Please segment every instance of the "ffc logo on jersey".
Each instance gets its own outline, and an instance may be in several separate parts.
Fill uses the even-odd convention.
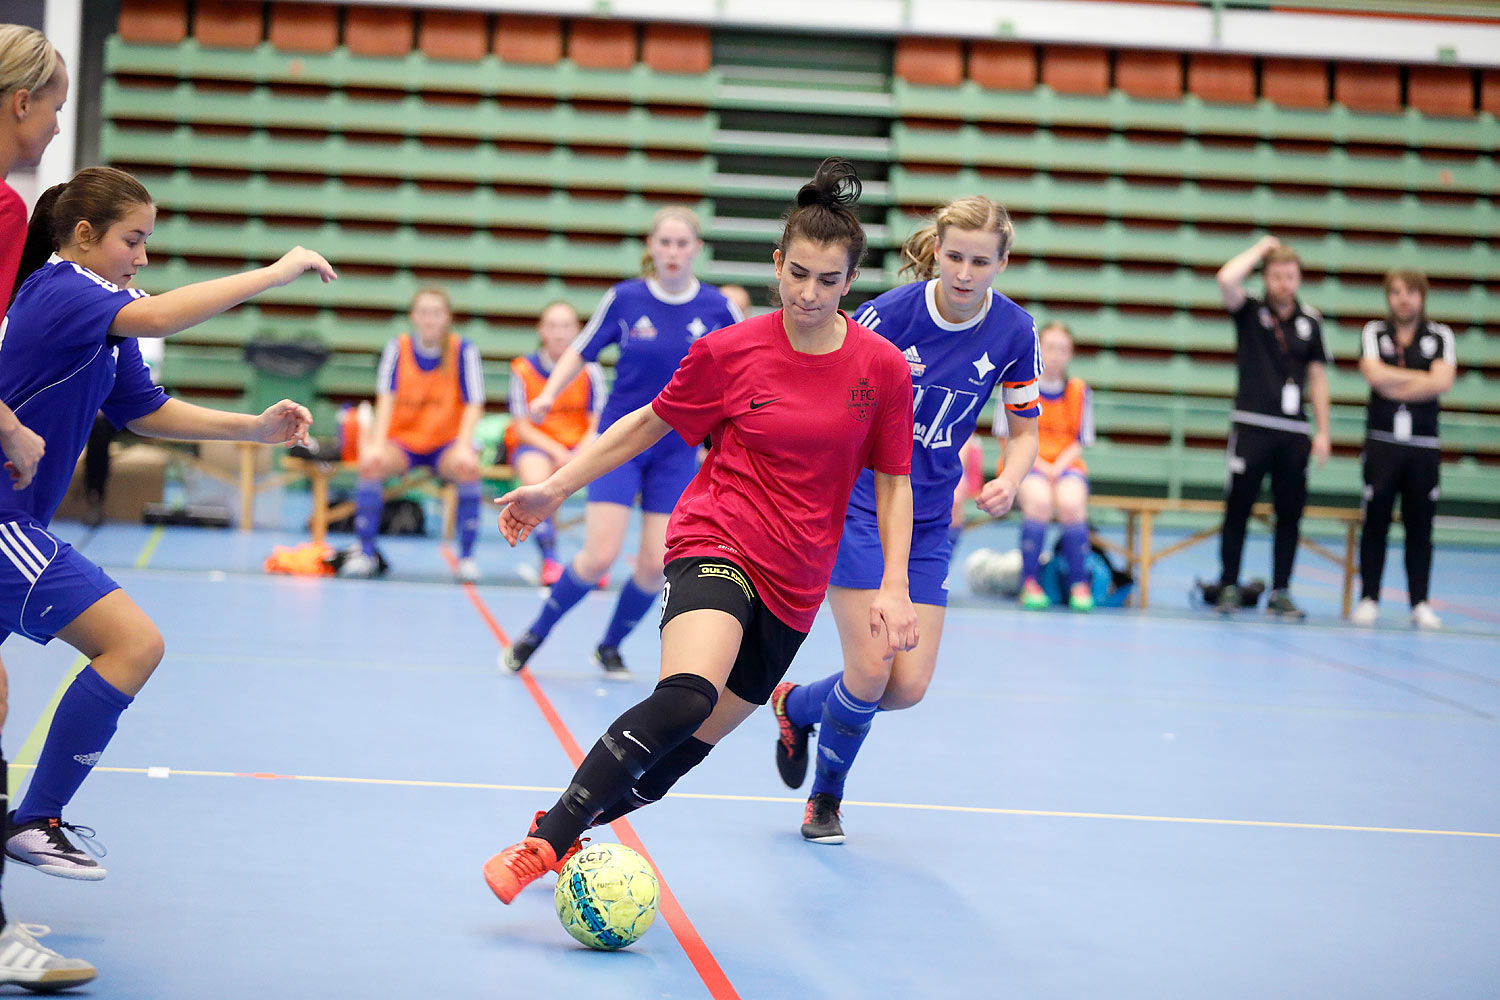
[[[876,388],[870,384],[868,378],[860,378],[857,384],[849,388],[849,400],[847,406],[850,415],[859,422],[866,422],[875,410],[878,404]]]
[[[657,338],[657,330],[649,317],[642,315],[636,322],[630,331],[630,337],[634,339],[653,340]]]

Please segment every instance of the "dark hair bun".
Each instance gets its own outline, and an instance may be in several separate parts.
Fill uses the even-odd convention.
[[[862,192],[862,183],[852,163],[840,157],[829,157],[820,164],[813,179],[799,189],[796,200],[797,206],[802,207],[814,205],[848,208],[857,202]]]

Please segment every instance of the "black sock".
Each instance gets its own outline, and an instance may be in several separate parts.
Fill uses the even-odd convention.
[[[594,826],[605,825],[644,806],[660,800],[681,777],[704,760],[714,745],[690,736],[645,772],[623,799],[603,811],[594,821]]]
[[[662,679],[650,696],[621,715],[591,749],[556,805],[538,821],[535,836],[547,840],[560,858],[573,841],[596,820],[606,808],[625,799],[634,784],[663,757],[690,737],[708,717],[717,701],[718,691],[710,681],[696,674],[681,673]]]

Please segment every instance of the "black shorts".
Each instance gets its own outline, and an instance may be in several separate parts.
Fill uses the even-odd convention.
[[[683,612],[706,609],[720,610],[733,616],[740,622],[744,631],[740,647],[725,688],[748,703],[765,704],[784,676],[807,634],[789,627],[768,610],[761,601],[747,573],[731,560],[714,557],[673,559],[665,565],[665,585],[661,626]]]

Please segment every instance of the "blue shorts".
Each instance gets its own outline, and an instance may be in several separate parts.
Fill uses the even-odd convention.
[[[1088,480],[1086,473],[1073,466],[1071,466],[1059,474],[1056,481],[1070,476],[1080,478],[1084,483],[1087,488]],[[1026,479],[1034,476],[1046,479],[1044,473],[1034,469],[1027,473]]]
[[[884,562],[877,524],[874,515],[851,506],[847,514],[837,557],[829,586],[866,590],[878,589],[883,576]],[[947,580],[952,546],[949,521],[945,520],[914,524],[908,567],[910,597],[913,603],[945,607],[948,602]]]
[[[508,464],[516,464],[522,456],[528,453],[535,453],[545,458],[552,463],[552,456],[540,448],[532,445],[524,444],[518,444],[507,456]]]
[[[429,468],[436,476],[439,460],[444,452],[453,442],[451,441],[430,452],[423,453],[410,450],[398,441],[393,440],[390,442],[407,456],[410,469]]]
[[[98,567],[31,519],[0,522],[0,643],[13,632],[44,645],[99,599],[118,588],[118,584]]]
[[[633,459],[614,470],[601,476],[590,484],[587,498],[590,503],[604,502],[633,506],[639,496],[642,512],[670,514],[698,470],[697,448],[687,444],[676,432],[669,432],[665,437]]]

